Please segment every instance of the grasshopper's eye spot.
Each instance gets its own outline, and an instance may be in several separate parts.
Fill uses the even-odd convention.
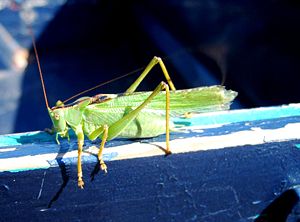
[[[65,104],[61,101],[59,99],[56,103],[56,107],[63,107],[64,105]]]
[[[55,119],[58,120],[59,120],[60,117],[58,113],[55,113],[54,116]]]

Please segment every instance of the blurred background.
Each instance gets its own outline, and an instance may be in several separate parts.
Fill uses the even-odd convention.
[[[50,105],[54,106],[57,99],[64,100],[79,92],[104,82],[146,66],[153,56],[159,56],[163,59],[177,89],[223,84],[228,88],[239,92],[239,96],[233,105],[233,109],[279,105],[300,102],[300,93],[298,92],[300,64],[299,26],[300,22],[300,2],[295,0],[241,0],[237,1],[211,0],[150,0],[140,1],[104,0],[0,0],[0,134],[7,133],[40,130],[52,126],[45,106],[36,61],[33,54],[30,30],[31,26],[36,40]],[[86,95],[93,95],[99,93],[115,93],[124,92],[138,76],[139,71],[129,76],[104,86]],[[152,90],[164,77],[157,66],[138,89],[140,90]]]

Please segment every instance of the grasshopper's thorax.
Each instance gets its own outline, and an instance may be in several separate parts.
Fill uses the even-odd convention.
[[[52,109],[48,108],[49,115],[52,121],[55,132],[56,130],[57,136],[59,135],[63,138],[67,137],[68,139],[69,137],[68,132],[68,128],[64,115],[64,108],[58,108]],[[58,137],[57,140],[58,144],[59,143],[58,141]]]

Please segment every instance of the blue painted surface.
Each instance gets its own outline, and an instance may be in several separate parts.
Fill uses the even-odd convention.
[[[84,195],[77,189],[76,180],[76,167],[77,157],[65,157],[65,153],[77,149],[76,140],[71,139],[70,144],[66,139],[61,141],[61,145],[56,145],[55,136],[42,132],[30,132],[20,134],[4,135],[0,136],[0,149],[13,146],[15,150],[8,152],[0,152],[0,159],[30,155],[49,154],[56,154],[56,158],[48,161],[49,167],[43,168],[15,170],[0,173],[0,193],[4,198],[0,205],[6,219],[12,219],[12,214],[6,209],[18,193],[24,194],[29,193],[29,197],[22,196],[23,205],[18,205],[18,209],[25,214],[25,218],[38,218],[42,216],[64,218],[65,209],[71,212],[75,204],[82,210],[91,207],[101,213],[103,221],[107,217],[116,221],[126,218],[136,222],[144,215],[150,215],[158,221],[166,221],[176,219],[193,218],[204,222],[208,218],[212,221],[237,221],[242,218],[246,221],[254,220],[266,214],[259,214],[266,212],[270,215],[274,213],[271,202],[291,187],[300,183],[298,164],[300,144],[298,140],[294,141],[262,144],[255,146],[241,146],[234,149],[223,149],[172,155],[168,158],[158,157],[133,159],[107,162],[109,169],[109,173],[105,175],[100,171],[96,155],[82,156],[85,184],[84,198],[79,196]],[[188,126],[205,126],[203,130],[171,133],[171,140],[180,138],[223,135],[248,130],[252,128],[271,129],[281,128],[290,123],[300,123],[300,114],[298,106],[292,106],[275,107],[204,114],[188,119],[179,118],[173,119],[177,124]],[[116,139],[107,143],[106,148],[127,144],[132,140]],[[165,141],[165,135],[154,138],[141,140],[141,143],[150,143],[156,141]],[[103,156],[106,162],[118,156],[118,152],[109,152]],[[41,198],[32,198],[32,192],[42,191]],[[99,145],[100,139],[93,142],[86,140],[86,145]],[[92,213],[88,214],[84,213],[85,219],[96,216]],[[284,215],[279,209],[274,212]],[[35,149],[41,144],[45,144],[41,148]],[[215,127],[206,127],[215,123]],[[104,205],[98,204],[99,199]],[[74,210],[73,215],[78,215]],[[176,216],[171,211],[177,212]]]
[[[96,163],[88,163],[83,165],[85,184],[85,190],[77,189],[77,177],[76,166],[59,161],[59,167],[15,173],[4,172],[0,174],[0,200],[1,217],[3,221],[72,221],[80,220],[87,221],[194,221],[215,221],[230,222],[253,221],[275,198],[288,189],[300,183],[299,164],[300,152],[293,144],[299,144],[299,140],[285,142],[264,144],[252,146],[248,145],[232,149],[222,149],[203,152],[187,153],[178,155],[174,154],[166,158],[159,156],[151,158],[142,158],[118,161],[107,162],[109,169],[107,175],[100,171]],[[298,217],[295,211],[293,216]]]
[[[276,129],[284,127],[290,123],[296,123],[300,122],[299,109],[295,106],[286,106],[282,107],[275,107],[246,110],[239,110],[227,112],[204,114],[193,118],[187,119],[179,118],[175,119],[176,123],[191,126],[204,126],[218,124],[213,127],[204,127],[203,129],[194,131],[191,129],[186,129],[182,132],[180,131],[171,133],[170,140],[194,137],[213,136],[225,135],[237,132],[250,130],[254,127],[264,129]],[[57,167],[61,161],[67,165],[73,165],[77,163],[77,157],[68,157],[64,155],[68,152],[77,150],[77,143],[76,137],[72,133],[70,142],[66,139],[60,139],[61,145],[56,144],[55,136],[44,132],[37,132],[31,132],[19,134],[3,135],[0,136],[0,150],[8,147],[14,147],[13,151],[0,152],[0,160],[8,158],[27,156],[35,156],[43,154],[56,154],[56,158],[52,160],[48,160],[48,167]],[[118,152],[110,152],[108,148],[132,143],[132,140],[124,139],[115,139],[106,143],[106,149],[107,153],[103,156],[105,161],[110,161],[118,156]],[[165,134],[154,138],[135,140],[142,143],[149,144],[156,142],[165,142]],[[90,163],[97,163],[97,155],[83,156],[83,162]],[[85,140],[85,146],[99,146],[100,139],[93,141]],[[18,169],[12,169],[11,172],[30,170],[23,168]],[[35,168],[36,169],[46,168],[42,165]],[[300,148],[300,144],[295,144],[295,147]]]
[[[233,123],[257,121],[264,120],[268,120],[280,118],[291,117],[290,121],[294,121],[295,122],[299,121],[298,116],[300,117],[300,106],[298,107],[295,105],[288,106],[280,106],[265,108],[261,108],[245,110],[240,110],[225,112],[209,113],[205,113],[193,118],[172,118],[172,120],[175,124],[183,126],[200,126],[213,125],[215,124],[220,125],[233,124]],[[29,132],[27,133],[14,134],[6,135],[0,135],[0,147],[22,145],[30,143],[46,142],[50,142],[54,140],[54,136],[48,134],[44,132]],[[219,128],[217,131],[222,132]]]

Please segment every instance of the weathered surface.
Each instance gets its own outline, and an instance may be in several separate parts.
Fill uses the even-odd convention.
[[[0,221],[99,221],[229,221],[252,221],[278,197],[288,189],[296,187],[300,181],[299,158],[300,160],[299,120],[297,104],[291,106],[239,111],[202,115],[192,119],[176,120],[192,124],[183,132],[172,133],[171,137],[174,150],[174,154],[167,157],[163,157],[163,151],[155,145],[164,146],[164,136],[141,141],[113,140],[108,143],[105,157],[107,161],[108,175],[101,172],[95,156],[86,154],[83,160],[83,170],[85,182],[85,190],[77,189],[76,154],[76,142],[72,140],[70,144],[65,140],[59,147],[52,141],[53,137],[42,134],[20,134],[1,137],[0,167],[4,167],[3,162],[13,160],[11,166],[18,166],[21,162],[21,158],[29,158],[26,165],[35,170],[22,169],[25,171],[13,172],[0,172],[0,206],[1,214]],[[206,119],[209,115],[213,123],[200,126],[194,125],[202,118]],[[241,117],[244,112],[245,122],[235,122],[232,116]],[[90,146],[98,145],[99,140],[95,144],[88,143],[84,149],[94,151]],[[297,212],[292,212],[289,217],[296,220]],[[299,197],[295,197],[284,201],[297,201]],[[5,140],[10,142],[12,146],[4,145]],[[225,123],[230,117],[232,124]],[[44,167],[37,163],[48,163]],[[279,214],[284,214],[279,210],[275,210]],[[268,118],[264,115],[269,112]]]

